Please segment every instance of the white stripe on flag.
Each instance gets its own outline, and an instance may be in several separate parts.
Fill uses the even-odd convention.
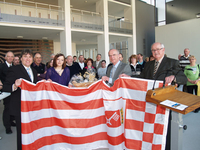
[[[114,127],[116,128],[111,127],[113,128],[107,127],[107,134],[112,137],[116,137],[122,134],[123,132],[124,134],[124,128],[123,130],[122,126],[118,126],[120,127]]]
[[[126,114],[126,119],[136,120],[139,121],[144,122],[144,118],[145,112],[141,111],[133,110],[129,109],[125,110],[127,111]]]
[[[97,133],[104,132],[106,132],[106,126],[105,124],[101,124],[93,127],[87,128],[75,128],[77,129],[71,128],[64,128],[57,126],[55,126],[47,127],[36,130],[31,133],[27,134],[22,134],[22,143],[23,145],[27,145],[32,143],[37,140],[43,137],[48,136],[56,135],[58,134],[67,136],[72,137],[83,137],[93,135]]]
[[[95,118],[100,116],[104,116],[105,115],[105,111],[104,107],[102,107],[100,108],[88,110],[63,110],[47,109],[43,109],[38,111],[22,112],[21,113],[21,122],[24,123],[29,123],[29,122],[45,118],[49,118],[54,117],[61,119],[86,119]]]
[[[71,96],[64,94],[62,94],[58,92],[52,91],[30,91],[22,90],[21,99],[23,101],[38,101],[48,99],[52,100],[65,101],[75,103],[82,103],[96,99],[98,99],[102,98],[102,95],[101,90],[98,90],[92,93],[86,94],[88,95],[79,96],[73,95],[75,96]]]
[[[135,130],[127,129],[125,129],[126,140],[127,139],[129,139],[142,141],[143,136],[143,132]]]
[[[103,98],[106,99],[110,100],[117,99],[121,98],[121,97],[125,98],[130,99],[141,101],[145,101],[146,97],[146,92],[142,91],[133,90],[124,88],[120,88],[115,91],[114,92],[103,90]]]
[[[76,144],[61,143],[49,145],[47,145],[37,150],[92,150],[96,149],[95,150],[99,148],[108,148],[108,141],[106,140],[101,140],[103,141],[98,141],[90,143],[76,145]]]

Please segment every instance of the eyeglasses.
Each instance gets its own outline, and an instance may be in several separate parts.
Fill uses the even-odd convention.
[[[153,49],[150,51],[154,52],[164,49],[162,48],[158,49],[153,50]]]
[[[114,55],[109,55],[109,57],[113,57],[112,56],[114,57],[118,54],[112,54]]]

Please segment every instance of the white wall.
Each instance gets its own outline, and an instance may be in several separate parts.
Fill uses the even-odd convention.
[[[190,54],[194,55],[197,59],[197,63],[200,63],[200,58],[199,60],[200,52],[200,28],[199,30],[200,24],[200,19],[191,19],[193,20],[189,20],[181,22],[170,24],[163,26],[157,26],[155,30],[156,42],[160,42],[164,44],[165,45],[165,49],[167,56],[177,59],[179,54],[183,54],[183,52],[185,48],[189,48],[190,50]]]

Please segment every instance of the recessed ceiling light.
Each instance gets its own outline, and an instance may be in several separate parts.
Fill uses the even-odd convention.
[[[42,37],[43,40],[47,40],[49,38],[45,37]]]
[[[23,36],[17,36],[18,39],[23,39]]]
[[[87,1],[84,2],[87,3]]]
[[[81,42],[85,42],[86,40],[85,39],[81,39]]]

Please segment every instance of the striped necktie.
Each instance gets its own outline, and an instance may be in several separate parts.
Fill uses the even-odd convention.
[[[30,70],[30,68],[27,68],[27,72],[32,82],[32,80]]]
[[[154,67],[153,77],[155,77],[155,75],[157,71],[159,62],[157,61],[156,60]]]

